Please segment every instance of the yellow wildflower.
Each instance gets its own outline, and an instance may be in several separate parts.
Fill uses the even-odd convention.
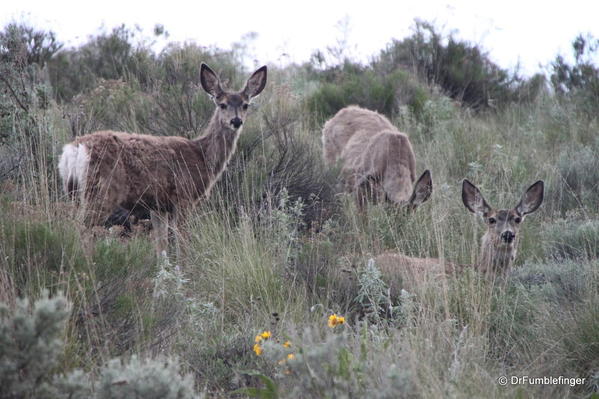
[[[344,324],[345,320],[346,319],[342,316],[337,316],[336,314],[332,314],[334,315],[329,316],[328,321],[328,327],[333,328],[337,326],[337,325]]]
[[[263,350],[261,346],[257,343],[253,346],[253,351],[255,352],[257,356],[260,356],[263,352]]]
[[[287,360],[291,360],[295,359],[295,355],[292,353],[291,353],[287,355]]]
[[[255,336],[255,343],[259,343],[262,341],[267,339],[271,337],[271,335],[272,335],[270,331],[265,331]]]
[[[283,343],[283,347],[287,348],[291,347],[291,342],[289,341],[287,341]]]

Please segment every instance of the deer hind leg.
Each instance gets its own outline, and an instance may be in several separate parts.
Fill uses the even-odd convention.
[[[111,186],[100,180],[96,185],[89,185],[82,196],[81,207],[81,214],[84,224],[88,227],[99,226],[103,226],[115,209],[118,207],[119,199],[116,192],[110,189]]]
[[[182,239],[180,227],[178,222],[182,219],[182,211],[180,208],[176,208],[170,215],[169,224],[170,227],[168,236],[169,240],[174,248],[177,262],[180,262],[181,256],[181,239]]]
[[[168,235],[169,217],[168,213],[163,213],[155,211],[151,211],[150,215],[153,231],[152,229],[153,238],[157,256],[159,259],[167,257],[168,247]]]

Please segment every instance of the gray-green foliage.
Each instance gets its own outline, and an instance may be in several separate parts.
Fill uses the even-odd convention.
[[[597,258],[599,255],[599,221],[595,219],[561,219],[544,226],[543,232],[545,252],[550,256],[557,259],[570,258]]]
[[[580,207],[585,207],[591,210],[595,210],[599,209],[599,155],[595,146],[577,147],[562,153],[557,163],[559,184],[552,196],[556,206],[564,213],[570,210]]]
[[[558,373],[588,378],[583,388],[589,392],[596,390],[599,353],[599,323],[597,299],[599,277],[597,259],[590,261],[565,260],[530,264],[515,270],[510,279],[505,291],[495,293],[495,307],[490,317],[492,328],[491,338],[494,350],[500,352],[502,348],[510,361],[529,364],[536,374],[547,375]]]
[[[126,363],[119,359],[112,359],[101,371],[101,376],[96,389],[96,399],[124,399],[128,398],[161,399],[178,399],[194,397],[193,388],[193,381],[190,375],[181,378],[178,362],[174,360],[166,358],[151,360],[144,360],[134,356]]]
[[[34,304],[32,311],[29,310],[31,303],[26,299],[16,301],[14,312],[5,303],[0,303],[0,398],[34,398],[55,397],[57,389],[54,383],[54,370],[58,367],[60,356],[63,351],[62,335],[69,310],[66,299],[62,296],[57,296],[51,299],[46,296]]]
[[[50,299],[46,291],[31,307],[29,299],[17,299],[14,309],[0,302],[0,399],[19,398],[96,398],[100,399],[117,398],[195,398],[191,376],[181,377],[179,364],[176,360],[165,358],[141,360],[134,355],[128,363],[118,359],[111,360],[100,370],[98,381],[94,386],[91,375],[79,370],[61,372],[61,357],[64,352],[64,336],[66,324],[70,311],[70,305],[64,296],[59,294]]]
[[[393,309],[389,295],[389,291],[386,285],[383,281],[381,271],[377,268],[373,259],[369,259],[366,265],[358,271],[358,283],[359,287],[358,294],[355,301],[361,305],[364,313],[374,320],[378,320],[381,312],[386,313]]]
[[[585,35],[579,34],[572,42],[572,48],[575,61],[573,65],[569,63],[559,54],[551,64],[552,70],[550,81],[557,94],[564,103],[574,103],[579,114],[585,114],[590,118],[595,118],[597,113],[599,101],[599,69],[595,64],[596,57],[599,52],[599,40],[590,35]]]
[[[377,330],[376,326],[360,323],[355,331],[350,326],[339,325],[326,331],[316,328],[308,328],[300,334],[292,334],[291,346],[287,348],[271,340],[264,344],[264,359],[275,368],[275,379],[280,397],[289,398],[324,398],[329,397],[350,398],[354,397],[391,398],[411,397],[416,391],[412,383],[413,371],[409,363],[401,359],[402,346],[397,343],[398,336],[393,333],[389,336]]]
[[[52,32],[39,31],[21,24],[10,23],[0,34],[0,180],[7,176],[14,177],[19,167],[39,172],[49,159],[40,159],[41,154],[48,152],[50,143],[45,134],[42,120],[47,117],[52,104],[51,91],[44,68],[51,57],[61,47]]]

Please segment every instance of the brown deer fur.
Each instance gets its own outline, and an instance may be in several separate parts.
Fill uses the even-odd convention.
[[[397,292],[397,281],[410,284],[424,275],[436,277],[446,274],[454,274],[462,272],[465,268],[473,268],[490,277],[507,275],[513,264],[517,253],[520,226],[526,215],[536,211],[543,201],[544,185],[542,181],[538,181],[529,187],[516,207],[508,210],[504,209],[494,209],[489,206],[476,186],[464,179],[462,190],[462,196],[463,202],[467,209],[483,218],[488,229],[482,237],[479,260],[474,265],[462,265],[435,258],[419,258],[411,257],[398,253],[387,252],[375,257],[375,263],[392,289]]]
[[[156,136],[109,131],[102,131],[79,137],[64,147],[59,166],[65,191],[72,194],[77,190],[85,203],[85,224],[90,225],[102,224],[114,210],[120,207],[131,210],[139,206],[151,211],[153,227],[156,231],[157,249],[159,253],[166,250],[169,217],[174,224],[176,213],[183,211],[196,204],[200,199],[208,197],[212,187],[219,178],[235,150],[249,101],[263,90],[266,83],[266,67],[259,68],[248,80],[244,89],[239,92],[227,92],[222,88],[219,77],[203,63],[200,74],[202,86],[213,98],[217,107],[203,135],[193,140],[175,136]]]
[[[324,162],[330,167],[338,162],[342,163],[342,173],[347,191],[354,192],[360,205],[364,203],[366,195],[370,194],[377,198],[386,198],[394,203],[416,207],[428,199],[432,191],[432,182],[429,170],[425,171],[416,184],[416,159],[408,136],[398,131],[389,120],[379,113],[355,106],[349,106],[339,111],[335,116],[325,123],[322,134]]]

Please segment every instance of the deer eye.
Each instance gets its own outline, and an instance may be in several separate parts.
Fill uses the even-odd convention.
[[[219,107],[224,110],[227,109],[227,105],[225,103],[221,103],[220,105],[219,103]]]
[[[517,217],[514,219],[515,223],[519,224],[522,220],[521,217]]]
[[[249,106],[249,104],[245,103],[244,103],[242,107],[244,109],[242,110],[247,110]]]
[[[491,216],[488,220],[488,222],[491,226],[492,225],[496,223],[496,219],[492,217]]]

